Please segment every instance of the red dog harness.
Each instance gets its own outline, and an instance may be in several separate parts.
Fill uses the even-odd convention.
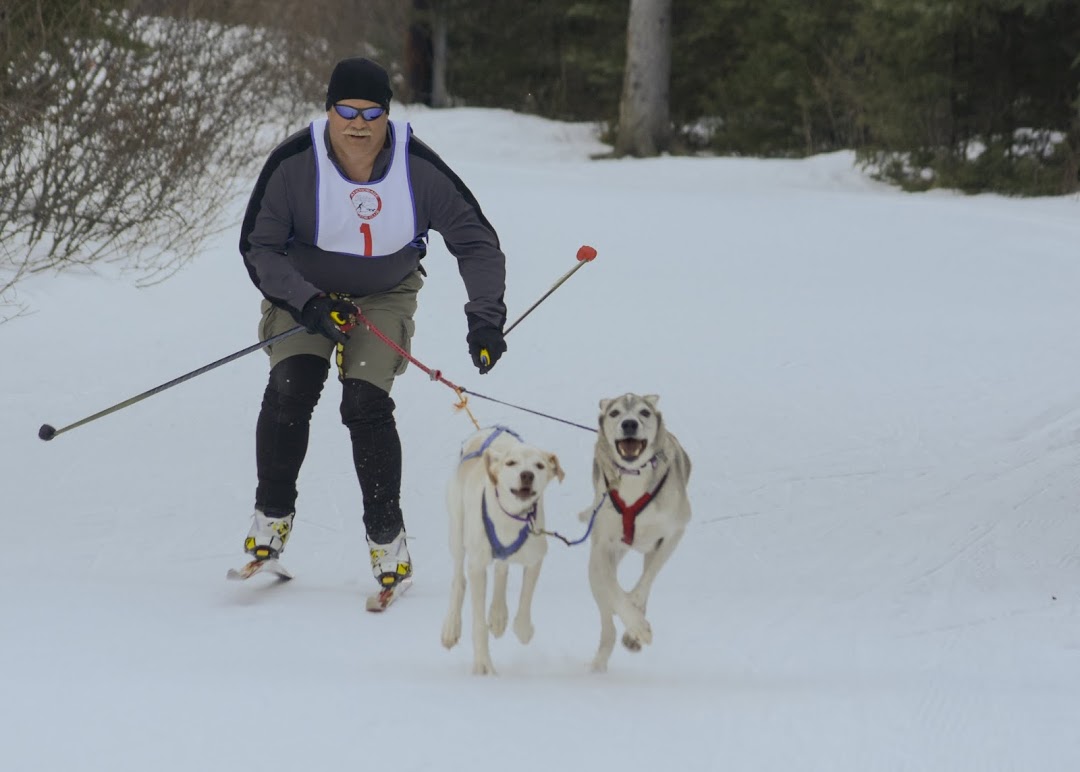
[[[614,507],[622,517],[623,533],[622,541],[628,545],[632,545],[635,533],[635,522],[638,515],[660,491],[668,477],[669,471],[664,476],[653,491],[647,492],[631,504],[627,504],[613,487],[608,482],[608,493]]]

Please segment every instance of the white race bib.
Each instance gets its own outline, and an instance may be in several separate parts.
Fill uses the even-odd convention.
[[[408,175],[408,143],[412,128],[407,123],[389,122],[392,141],[392,154],[386,173],[381,179],[363,183],[348,180],[330,159],[325,140],[326,118],[312,122],[310,127],[316,156],[317,188],[315,245],[324,250],[371,258],[394,254],[416,239],[415,207]]]

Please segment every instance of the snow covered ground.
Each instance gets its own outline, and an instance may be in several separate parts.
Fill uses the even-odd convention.
[[[198,260],[166,283],[141,290],[108,276],[34,277],[19,293],[35,312],[1,325],[0,503],[0,770],[34,770],[514,770],[982,771],[1073,772],[1080,758],[1080,200],[902,194],[859,175],[847,153],[794,161],[724,159],[588,160],[600,147],[588,128],[492,110],[395,108],[466,180],[499,230],[508,259],[508,303],[513,320],[569,268],[582,243],[600,252],[508,337],[509,352],[489,376],[477,376],[465,350],[464,289],[439,237],[433,237],[413,353],[468,389],[591,425],[599,398],[631,391],[659,393],[667,421],[692,456],[694,521],[655,587],[649,611],[655,643],[636,655],[617,647],[605,676],[586,671],[598,640],[598,620],[585,577],[587,549],[552,543],[534,602],[535,639],[524,648],[510,634],[492,644],[498,678],[472,677],[470,639],[448,653],[438,643],[450,576],[443,494],[470,421],[452,409],[453,393],[412,369],[394,390],[406,456],[404,502],[417,578],[410,596],[381,616],[364,614],[361,598],[372,588],[347,440],[331,383],[316,414],[287,563],[298,578],[283,586],[226,583],[225,569],[240,564],[254,493],[254,425],[267,369],[264,355],[254,354],[44,444],[35,434],[43,421],[61,427],[255,342],[259,298],[235,250],[237,228],[213,240]],[[568,479],[547,489],[549,524],[571,537],[582,532],[575,514],[590,502],[591,433],[475,398],[470,404],[482,424],[504,423],[561,457]]]

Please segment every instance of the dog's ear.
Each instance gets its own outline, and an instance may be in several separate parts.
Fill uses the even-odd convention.
[[[613,399],[601,399],[599,402],[599,409],[601,414],[606,413],[609,407],[615,400]]]
[[[660,396],[656,394],[648,394],[643,396],[644,401],[654,410],[657,408],[657,404],[660,398]]]
[[[483,459],[487,475],[493,484],[497,484],[498,480],[496,468],[503,458],[503,454],[490,448],[484,451]]]
[[[564,470],[561,467],[558,457],[553,453],[548,454],[548,461],[551,465],[557,478],[560,483],[564,480],[565,476]]]

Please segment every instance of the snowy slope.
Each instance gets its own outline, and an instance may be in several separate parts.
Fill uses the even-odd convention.
[[[499,230],[509,262],[508,306],[513,319],[573,265],[576,248],[591,243],[600,253],[510,335],[508,355],[489,376],[477,376],[465,352],[464,292],[453,261],[434,236],[413,353],[466,388],[584,424],[594,423],[597,400],[629,390],[660,393],[667,422],[693,458],[695,520],[655,587],[649,613],[656,642],[636,656],[617,648],[606,676],[586,672],[599,632],[585,573],[587,550],[553,543],[536,593],[534,642],[524,648],[510,635],[492,644],[498,678],[473,678],[469,638],[448,654],[438,643],[450,574],[443,495],[461,441],[472,429],[449,390],[411,369],[394,388],[406,456],[404,503],[418,579],[409,597],[382,617],[361,611],[370,586],[356,485],[331,383],[316,414],[287,564],[299,578],[280,587],[225,583],[224,570],[239,563],[254,490],[254,425],[267,367],[260,352],[43,444],[35,436],[41,422],[63,426],[254,342],[259,300],[235,251],[236,230],[215,238],[197,261],[167,283],[141,290],[110,276],[35,277],[20,294],[37,312],[1,325],[0,476],[4,516],[0,555],[0,770],[295,770],[299,769],[478,770],[1010,770],[1062,772],[1080,767],[1080,520],[1080,203],[1075,197],[1037,200],[902,194],[861,177],[846,152],[794,162],[729,159],[587,160],[602,149],[589,129],[495,110],[397,108],[466,180]],[[593,434],[475,398],[470,405],[483,424],[504,423],[559,455],[569,476],[547,493],[549,525],[573,537],[583,528],[574,515],[589,502]]]

